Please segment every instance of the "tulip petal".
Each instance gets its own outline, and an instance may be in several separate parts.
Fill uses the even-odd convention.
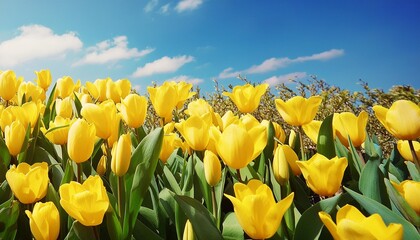
[[[327,228],[330,233],[334,239],[338,240],[340,237],[337,232],[337,226],[334,222],[329,214],[325,212],[319,212],[318,214],[321,220]]]

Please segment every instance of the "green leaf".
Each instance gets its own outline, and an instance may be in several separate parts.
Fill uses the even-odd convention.
[[[70,229],[68,234],[65,239],[73,240],[74,239],[78,239],[82,240],[87,239],[97,239],[95,236],[95,232],[94,228],[97,228],[98,233],[99,232],[99,228],[98,226],[88,227],[83,225],[79,222],[78,221],[74,221]]]
[[[18,227],[17,222],[19,215],[20,211],[19,206],[19,202],[11,199],[0,205],[0,239],[15,239]]]
[[[359,188],[363,195],[383,204],[390,207],[390,202],[387,193],[384,181],[384,175],[379,167],[380,161],[375,161],[369,160],[364,167],[361,174],[359,182]]]
[[[133,233],[133,237],[136,239],[159,240],[163,240],[164,239],[145,225],[145,224],[138,220],[136,220],[136,221]]]
[[[223,239],[228,240],[239,240],[244,239],[244,232],[237,219],[235,213],[231,212],[230,212],[228,213],[227,213],[225,218],[223,222],[223,229],[222,236],[223,234]]]
[[[165,186],[170,189],[170,190],[175,192],[177,194],[181,194],[181,189],[178,182],[177,181],[172,173],[167,166],[164,166],[163,170],[164,174]]]
[[[311,207],[311,203],[309,199],[309,192],[306,183],[303,181],[297,176],[292,175],[289,179],[292,191],[295,192],[294,201],[293,201],[296,207],[299,211],[301,213],[305,212],[307,209]]]
[[[267,144],[263,151],[264,155],[267,159],[273,159],[273,155],[275,143],[275,130],[272,122],[270,121],[269,120],[268,129]],[[263,177],[263,174],[262,175]]]
[[[54,97],[54,95],[57,83],[55,83],[52,89],[48,98],[47,103],[45,107],[45,112],[44,110],[43,118],[42,120],[46,129],[50,128],[49,127],[49,124],[52,118],[51,115],[52,115],[52,111],[55,111],[55,107],[51,108],[51,104],[55,104]]]
[[[408,170],[411,176],[414,181],[420,182],[420,173],[417,169],[414,163],[409,161],[406,162]]]
[[[205,177],[204,170],[203,161],[202,163],[199,159],[195,164],[195,172],[196,172],[195,176],[199,184],[200,189],[202,193],[206,206],[212,206],[211,193],[211,188],[208,184]]]
[[[333,119],[333,114],[331,114],[331,115],[325,118],[321,125],[318,136],[317,143],[317,152],[325,156],[330,159],[336,156],[334,140],[333,133],[333,129],[332,125]]]
[[[122,238],[122,230],[121,225],[119,221],[118,217],[113,207],[111,206],[110,206],[107,211],[105,215],[105,220],[107,228],[108,234],[109,234],[109,238],[113,240],[118,240]]]
[[[223,237],[219,230],[218,230],[210,213],[201,203],[194,199],[190,197],[178,195],[174,195],[175,200],[177,201],[180,207],[183,211],[190,221],[193,227],[195,233],[198,239],[210,239],[215,240],[219,239],[222,240]]]
[[[335,214],[336,210],[336,207],[341,195],[339,195],[323,200],[322,200],[305,211],[300,218],[297,224],[295,231],[294,240],[299,240],[316,239],[316,238],[320,232],[324,225],[320,219],[318,214],[321,210],[331,215]]]
[[[417,231],[415,227],[409,222],[399,215],[383,205],[372,199],[364,196],[348,188],[344,187],[344,188],[363,208],[370,214],[378,213],[382,218],[387,225],[391,223],[397,223],[402,224],[404,231],[404,239],[411,240],[420,239],[420,236]]]

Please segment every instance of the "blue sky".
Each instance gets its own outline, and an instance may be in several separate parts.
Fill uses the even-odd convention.
[[[115,79],[128,78],[134,87],[142,92],[153,82],[160,84],[165,80],[185,80],[193,83],[206,91],[212,91],[214,78],[225,86],[244,83],[236,78],[240,74],[253,82],[267,82],[272,85],[292,79],[307,80],[312,74],[334,85],[352,90],[362,90],[357,83],[359,79],[366,81],[373,87],[387,90],[393,85],[413,85],[417,90],[420,86],[420,2],[414,0],[398,1],[385,0],[379,1],[298,1],[268,0],[264,1],[240,0],[149,0],[145,1],[131,0],[114,1],[106,0],[73,1],[43,0],[38,1],[0,0],[0,70],[12,69],[27,81],[32,81],[35,77],[34,71],[50,69],[54,79],[68,75],[83,82],[109,77]]]

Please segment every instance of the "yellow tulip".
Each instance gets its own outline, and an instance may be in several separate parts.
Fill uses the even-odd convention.
[[[258,107],[260,103],[261,98],[264,94],[269,86],[267,83],[259,85],[255,87],[250,84],[246,84],[242,86],[235,86],[232,91],[232,93],[228,92],[223,92],[223,95],[228,96],[232,100],[239,110],[240,112],[245,113],[250,113],[255,111]]]
[[[233,203],[235,214],[239,223],[248,236],[254,239],[267,239],[273,236],[279,227],[284,214],[291,205],[294,197],[294,193],[292,193],[280,201],[276,203],[271,189],[260,181],[252,178],[247,185],[240,183],[235,183],[234,187],[235,197],[225,194],[225,196]]]
[[[26,102],[31,101],[36,102],[39,100],[44,101],[46,97],[45,94],[44,90],[40,87],[31,82],[24,82],[19,85],[18,94],[18,101],[19,105],[23,104],[22,100],[26,100]],[[22,98],[25,96],[25,99]]]
[[[49,141],[53,143],[53,144],[62,145],[66,144],[68,140],[68,135],[71,124],[75,122],[77,120],[75,119],[64,118],[60,116],[56,116],[54,120],[50,122],[48,132],[45,128],[41,128],[41,130],[45,135]]]
[[[357,118],[353,113],[348,112],[338,113],[334,113],[333,122],[333,126],[335,134],[339,139],[341,143],[347,147],[349,147],[348,136],[355,147],[360,147],[365,140],[366,136],[366,128],[368,121],[368,113],[362,110]]]
[[[141,126],[144,122],[146,118],[147,112],[147,99],[143,96],[142,96],[135,94],[130,94],[125,97],[117,107],[118,107],[121,114],[123,120],[129,127],[133,128],[137,128]]]
[[[416,140],[420,135],[420,107],[416,104],[410,101],[406,100],[399,100],[395,101],[389,109],[378,105],[373,107],[373,109],[377,118],[386,129],[394,136],[399,139],[404,140]]]
[[[116,115],[111,115],[111,134],[109,138],[108,136],[107,142],[109,146],[113,146],[113,144],[117,141],[118,141],[119,136],[119,132],[121,119],[121,114],[119,113],[114,114]]]
[[[82,107],[81,114],[89,123],[94,123],[96,130],[96,134],[98,137],[106,140],[111,136],[113,123],[115,123],[117,116],[115,103],[111,100],[107,100],[99,104],[99,105],[91,103],[87,103]]]
[[[398,184],[394,182],[391,182],[393,185],[397,190],[404,198],[409,205],[414,209],[418,216],[419,214],[420,216],[420,203],[419,199],[420,193],[420,182],[415,181],[411,180],[406,180]]]
[[[280,185],[283,185],[288,182],[289,178],[289,165],[287,161],[288,156],[287,158],[285,151],[283,150],[281,145],[279,145],[276,149],[274,154],[273,163],[273,173],[276,180]]]
[[[232,111],[228,110],[222,117],[222,125],[219,125],[220,129],[222,132],[231,124],[239,124],[239,117],[235,115],[234,115]]]
[[[182,142],[180,138],[174,133],[165,133],[163,140],[162,147],[159,158],[164,163],[166,163],[171,154],[175,151],[174,150],[182,147]]]
[[[190,91],[193,85],[184,81],[181,81],[177,83],[174,82],[172,83],[175,83],[175,87],[177,91],[178,99],[176,107],[178,109],[182,109],[183,106],[186,100],[190,98],[196,94],[197,93],[193,92]]]
[[[322,121],[314,120],[309,123],[302,126],[302,128],[305,133],[313,143],[317,144],[318,137],[320,128],[322,123]]]
[[[208,184],[213,187],[217,185],[221,178],[221,165],[219,159],[216,154],[215,155],[212,151],[206,150],[204,155],[203,162],[205,177]]]
[[[0,75],[0,97],[4,99],[2,100],[9,101],[16,95],[16,94],[23,79],[21,78],[16,78],[14,71],[10,70],[6,70],[8,71],[1,72]]]
[[[48,173],[48,164],[45,162],[40,163],[36,163],[32,165],[22,162],[18,166],[12,165],[10,169],[6,173],[6,179],[13,193],[20,202],[24,204],[30,204],[38,201],[46,196],[48,186],[49,182]]]
[[[164,123],[170,122],[172,119],[172,113],[178,102],[178,97],[177,90],[174,85],[169,82],[164,82],[161,86],[157,87],[147,87],[148,93],[149,93],[151,102],[158,116],[164,119]]]
[[[103,176],[106,172],[107,166],[106,168],[107,162],[107,156],[105,155],[103,155],[100,159],[97,166],[96,171],[100,176]]]
[[[248,113],[242,116],[241,116],[240,120],[245,127],[246,129],[250,129],[261,124],[254,116]],[[263,124],[266,128],[267,126]]]
[[[414,161],[413,156],[412,152],[411,154],[411,149],[410,149],[408,140],[399,140],[397,143],[397,148],[400,154],[404,159],[412,162]],[[420,159],[420,143],[417,141],[412,141],[414,149],[416,153],[418,159]]]
[[[190,116],[194,115],[208,118],[210,122],[217,126],[218,124],[218,120],[214,112],[214,110],[212,106],[205,100],[200,98],[189,103],[186,110],[185,111],[186,114]]]
[[[19,122],[21,121],[14,121],[9,125],[5,127],[5,143],[9,150],[9,152],[12,156],[16,156],[22,151],[22,147],[25,139],[26,133],[26,129],[24,125]]]
[[[28,102],[24,103],[21,107],[24,112],[26,116],[26,118],[31,126],[32,129],[35,125],[37,121],[40,114],[40,109],[38,108],[43,106],[37,106],[36,102],[32,101],[30,102]]]
[[[316,153],[307,161],[297,161],[297,163],[300,168],[308,186],[312,191],[322,196],[331,196],[335,194],[340,188],[342,179],[344,175],[344,172],[348,164],[347,159],[344,157],[340,158],[336,157],[330,159],[320,154]]]
[[[87,89],[94,99],[100,102],[102,102],[106,100],[107,86],[107,82],[112,79],[96,79],[94,83],[88,82],[85,83]]]
[[[50,71],[45,69],[39,71],[35,71],[36,76],[37,74],[37,79],[35,80],[38,86],[42,88],[45,92],[47,91],[52,81],[52,77]]]
[[[93,152],[96,136],[95,138],[96,133],[95,126],[87,122],[83,119],[77,119],[71,126],[68,133],[67,148],[70,159],[71,159],[77,163],[81,163],[87,161],[90,157]]]
[[[113,173],[120,177],[126,174],[130,165],[131,159],[131,138],[130,134],[124,134],[119,137],[119,138],[118,142],[114,143],[114,145],[112,149],[111,169]]]
[[[30,227],[32,234],[36,240],[54,240],[58,238],[60,230],[60,219],[59,212],[57,208],[52,201],[44,203],[38,202],[35,204],[32,212],[25,210],[26,215],[28,216],[29,220]]]
[[[57,96],[63,99],[67,97],[72,95],[75,90],[80,86],[80,81],[79,79],[76,83],[76,85],[73,80],[70,76],[65,76],[63,77],[58,79],[57,81],[56,88],[56,92]]]
[[[292,148],[294,148],[297,140],[297,136],[296,132],[292,129],[290,132],[288,141],[288,145]]]
[[[322,100],[321,96],[313,96],[308,99],[304,98],[300,96],[296,96],[284,102],[284,101],[280,99],[275,100],[276,107],[278,111],[284,120],[284,121],[293,126],[302,126],[311,122],[314,118],[317,112]]]
[[[175,126],[180,133],[188,144],[193,150],[200,151],[205,150],[206,147],[209,141],[209,129],[212,123],[206,121],[206,117],[201,118],[201,117],[194,115],[185,120],[183,120],[179,123],[176,123]]]
[[[195,238],[193,228],[191,222],[187,219],[184,229],[183,236],[183,240],[194,240]]]
[[[286,138],[286,134],[284,130],[281,125],[275,122],[272,122],[275,132],[275,136],[281,143],[285,143]]]
[[[403,228],[401,224],[391,223],[387,227],[379,214],[373,214],[366,218],[358,209],[348,204],[338,210],[336,217],[336,224],[328,213],[322,211],[318,213],[320,218],[330,232],[334,239],[338,240],[353,239],[383,239],[396,240],[403,239]]]
[[[127,79],[120,79],[115,82],[119,94],[121,99],[123,99],[130,94],[131,88],[131,82]]]
[[[279,146],[280,150],[279,151],[283,152],[283,153],[286,158],[287,162],[291,169],[293,174],[297,176],[301,174],[301,170],[299,167],[297,163],[299,160],[299,159],[295,151],[288,145],[283,145]]]
[[[100,177],[98,175],[94,176],[91,176],[83,182],[83,184],[73,181],[69,183],[61,185],[59,189],[60,198],[60,203],[64,210],[74,219],[78,221],[85,226],[95,226],[100,225],[109,206],[109,201],[106,190]]]
[[[214,126],[213,129],[217,152],[226,165],[237,170],[246,166],[262,152],[265,147],[267,143],[267,132],[265,127],[261,125],[255,127],[249,130],[247,130],[244,126],[235,124],[230,124],[221,134]]]
[[[55,104],[56,102],[55,106],[56,114],[64,118],[71,118],[73,113],[73,100],[70,96],[63,99],[56,99]]]

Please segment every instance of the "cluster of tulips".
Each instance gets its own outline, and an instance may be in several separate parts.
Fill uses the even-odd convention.
[[[191,91],[192,85],[185,82],[164,82],[161,86],[147,87],[148,97],[132,92],[130,80],[100,79],[82,84],[68,76],[59,78],[53,86],[50,70],[37,71],[35,82],[25,82],[11,70],[0,71],[0,239],[145,239],[337,239],[420,239],[420,143],[416,141],[420,136],[420,108],[418,104],[405,100],[395,101],[390,108],[374,106],[372,111],[385,128],[396,138],[395,148],[390,156],[384,156],[377,138],[366,132],[369,114],[363,111],[357,115],[349,112],[336,113],[324,119],[314,120],[323,99],[319,95],[306,98],[297,96],[287,100],[273,99],[280,115],[292,130],[287,135],[281,125],[268,119],[259,121],[251,114],[259,107],[261,98],[268,89],[268,84],[235,86],[232,91],[224,93],[236,106],[241,114],[215,112],[211,105]],[[150,103],[161,120],[151,125],[145,125]],[[316,146],[315,152],[304,145],[303,137],[309,137]]]

